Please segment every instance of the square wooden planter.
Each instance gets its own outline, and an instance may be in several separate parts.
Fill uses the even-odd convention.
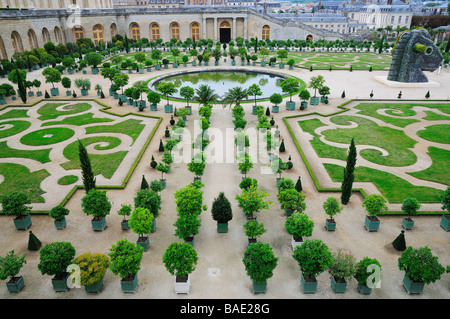
[[[69,276],[69,273],[66,272],[66,273],[59,275],[55,275],[52,279],[52,285],[55,292],[66,292],[70,289],[69,288],[67,284],[67,280]]]
[[[367,295],[371,294],[372,290],[372,288],[370,288],[366,285],[364,284],[358,283],[357,287],[360,294],[367,294]]]
[[[173,113],[173,105],[165,105],[164,107],[165,113]]]
[[[441,221],[440,226],[446,231],[450,231],[450,215],[443,215],[441,219]]]
[[[402,227],[406,230],[412,230],[414,226],[414,220],[412,220],[412,219],[408,217],[404,217],[402,220]]]
[[[143,247],[145,253],[146,252],[147,252],[149,248],[150,244],[149,237],[147,236],[143,237],[139,237],[139,238],[136,243],[139,246]]]
[[[54,224],[56,228],[56,229],[61,230],[65,229],[66,225],[66,219],[64,218],[60,220],[54,220]]]
[[[267,289],[267,282],[259,283],[252,280],[252,287],[253,293],[266,293]]]
[[[227,233],[228,231],[228,223],[221,223],[217,222],[217,232],[220,233]]]
[[[90,285],[86,285],[84,286],[86,293],[100,293],[100,291],[103,285],[103,279],[101,279],[101,280],[95,283]]]
[[[138,275],[136,274],[131,278],[122,278],[121,280],[121,284],[122,292],[127,293],[136,293],[138,285]]]
[[[99,218],[101,219],[95,218],[94,217],[91,221],[91,224],[94,231],[103,231],[106,227],[106,219],[104,218]]]
[[[347,283],[344,279],[344,282],[337,282],[333,275],[333,277],[331,279],[331,285],[333,292],[338,293],[345,293],[347,287]]]
[[[129,230],[130,228],[128,224],[128,220],[122,220],[121,225],[121,229],[124,230]]]
[[[189,294],[190,290],[190,276],[189,273],[186,277],[176,276],[174,284],[175,292],[175,293],[180,294]]]
[[[367,216],[366,214],[365,221],[365,225],[366,229],[370,232],[374,231],[378,231],[380,223],[380,222],[376,216]]]
[[[17,293],[21,291],[24,286],[24,281],[22,276],[16,276],[14,277],[6,283],[7,288],[9,292],[12,292]]]
[[[292,249],[295,250],[296,248],[297,247],[302,245],[303,243],[303,239],[301,238],[294,238],[292,235],[291,243]]]
[[[405,274],[403,281],[403,285],[406,290],[408,294],[422,294],[425,283],[424,282],[420,282],[414,281],[408,276]]]
[[[14,224],[17,230],[27,230],[32,224],[30,213],[25,215],[20,215],[15,218],[14,219]]]
[[[326,219],[326,230],[329,231],[335,231],[336,227],[336,223],[334,219]]]
[[[287,103],[286,101],[286,109],[290,111],[293,110],[295,110],[295,102],[292,102],[288,101]]]
[[[272,112],[275,113],[279,113],[279,106],[272,106]]]
[[[309,278],[305,278],[303,274],[301,276],[301,284],[302,292],[305,293],[316,293],[318,283],[316,278],[315,277]]]

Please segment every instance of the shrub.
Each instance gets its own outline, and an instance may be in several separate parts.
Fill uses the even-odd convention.
[[[4,257],[0,257],[0,280],[4,280],[8,278],[13,279],[20,271],[24,264],[26,264],[26,254],[25,254],[21,257],[15,254],[14,250],[12,250]]]
[[[327,269],[331,265],[332,261],[332,255],[327,245],[322,241],[318,239],[313,239],[309,240],[305,240],[302,245],[296,247],[294,251],[293,258],[297,261],[302,272],[304,277],[307,278],[315,277]]]
[[[310,237],[312,234],[314,226],[314,222],[308,218],[306,214],[300,212],[296,212],[287,218],[285,222],[285,227],[288,233],[295,238]]]
[[[249,246],[246,250],[244,254],[243,261],[247,274],[254,282],[260,283],[264,283],[268,279],[273,276],[273,271],[277,265],[278,259],[274,254],[271,247],[268,243],[263,243],[259,242]]]
[[[174,242],[169,245],[164,254],[162,260],[168,272],[172,275],[179,277],[184,277],[193,272],[197,263],[198,259],[197,253],[193,247],[189,243],[184,243]]]
[[[374,286],[375,282],[373,281],[369,283],[367,279],[372,278],[375,280],[380,279],[373,276],[372,275],[374,271],[375,273],[375,267],[379,267],[379,270],[381,270],[381,265],[377,259],[369,258],[370,257],[365,257],[357,263],[355,271],[354,276],[358,283],[371,287],[372,286]]]
[[[303,193],[299,193],[295,188],[289,188],[291,189],[286,189],[281,191],[277,194],[277,198],[281,205],[282,210],[283,209],[288,209],[293,211],[291,212],[300,212],[300,213],[304,211],[306,207],[305,200],[305,196]]]
[[[332,253],[332,262],[330,265],[328,270],[331,276],[335,278],[336,282],[340,282],[349,281],[354,276],[356,268],[356,260],[354,256],[346,249],[338,249],[337,251]]]
[[[334,197],[328,197],[323,204],[323,210],[324,208],[326,214],[332,219],[334,218],[332,217],[338,214],[343,210],[343,206],[340,205],[338,200]]]
[[[363,202],[363,205],[370,216],[375,216],[379,214],[384,211],[385,211],[389,210],[386,204],[386,200],[383,196],[376,194],[371,194],[366,197]]]
[[[295,187],[294,183],[292,179],[286,177],[282,177],[278,182],[278,191],[281,192],[290,189],[294,189]]]
[[[111,204],[107,197],[106,191],[102,191],[94,189],[92,189],[82,198],[82,202],[81,204],[83,211],[86,215],[92,215],[97,218],[103,218],[107,216],[110,212],[111,208]]]
[[[160,205],[161,203],[161,199],[158,193],[150,189],[142,189],[137,192],[137,193],[134,199],[135,208],[139,207],[148,209],[152,215],[156,217],[159,215],[159,211],[161,207]]]
[[[144,237],[144,234],[150,234],[154,219],[154,215],[150,211],[149,209],[142,207],[136,207],[133,211],[130,217],[128,224],[133,231],[141,237]]]
[[[60,220],[64,219],[65,216],[69,214],[69,209],[66,208],[59,205],[52,208],[49,213],[50,217],[51,217],[54,219],[59,221]]]
[[[108,268],[110,261],[109,257],[105,255],[100,253],[96,253],[92,254],[88,252],[77,257],[76,259],[72,262],[80,267],[80,284],[84,286],[94,284],[102,280]]]
[[[124,216],[124,220],[126,219],[125,216],[130,216],[132,211],[132,205],[122,204],[120,209],[117,211],[118,215],[123,216]]]
[[[118,240],[115,244],[113,244],[108,255],[111,261],[109,267],[113,274],[118,275],[122,278],[130,278],[137,274],[140,269],[140,264],[142,260],[144,248],[133,243],[129,242],[127,238]]]
[[[75,249],[70,242],[53,242],[46,245],[40,250],[40,261],[37,267],[41,272],[43,276],[45,274],[50,275],[60,276],[66,272],[69,265],[72,264],[75,254]]]
[[[250,187],[253,183],[255,183],[257,187],[257,180],[248,177],[243,179],[242,180],[239,185],[240,189],[246,189]]]
[[[401,210],[410,217],[417,214],[421,206],[419,202],[415,198],[411,197],[407,197],[402,203]]]
[[[422,282],[426,284],[434,283],[436,280],[440,279],[441,275],[445,272],[445,268],[438,262],[438,258],[432,255],[431,250],[428,246],[422,247],[417,249],[409,246],[402,254],[398,261],[398,266],[399,270],[404,270],[406,275],[412,280]]]
[[[258,237],[265,233],[267,231],[266,230],[263,223],[259,223],[257,220],[253,219],[254,220],[248,220],[244,225],[244,231],[246,236],[253,239]]]
[[[3,195],[1,198],[2,208],[5,215],[10,216],[12,215],[16,216],[25,215],[31,212],[32,207],[26,204],[31,204],[31,200],[28,194],[20,192],[12,192],[14,193]]]
[[[211,211],[213,219],[219,223],[226,223],[232,219],[232,210],[231,205],[229,201],[226,197],[224,193],[225,192],[220,192],[218,197],[214,199],[213,203],[212,204]]]

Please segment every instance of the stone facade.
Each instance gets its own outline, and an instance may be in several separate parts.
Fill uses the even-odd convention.
[[[78,11],[68,10],[0,10],[0,58],[11,58],[15,51],[31,50],[35,47],[43,47],[44,43],[50,40],[56,43],[76,42],[75,31],[81,32],[83,37],[95,38],[94,27],[99,40],[110,41],[115,34],[126,34],[130,38],[147,38],[152,41],[152,26],[158,29],[159,37],[168,42],[175,33],[180,40],[192,38],[193,26],[199,27],[199,38],[210,39],[218,42],[229,31],[229,40],[233,40],[239,37],[246,39],[257,37],[261,40],[263,27],[269,30],[269,38],[273,40],[301,39],[312,38],[313,40],[323,38],[331,40],[342,39],[342,34],[322,31],[298,22],[287,22],[270,17],[248,7],[230,8],[186,8],[157,9],[148,8],[110,9],[83,9]]]

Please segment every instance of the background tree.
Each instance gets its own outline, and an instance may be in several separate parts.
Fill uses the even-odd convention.
[[[91,189],[95,189],[96,187],[96,179],[92,170],[91,164],[90,161],[89,156],[86,149],[80,140],[78,140],[79,142],[79,156],[80,164],[82,172],[82,178],[84,186],[86,193],[88,193]]]
[[[348,203],[352,192],[352,187],[354,179],[354,171],[356,163],[356,159],[357,155],[356,148],[354,143],[354,139],[352,138],[347,159],[347,163],[344,169],[344,176],[341,187],[342,192],[341,195],[341,203],[345,205]]]

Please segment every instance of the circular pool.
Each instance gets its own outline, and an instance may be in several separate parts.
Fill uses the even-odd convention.
[[[178,88],[178,92],[170,97],[182,99],[179,93],[181,87],[186,86],[192,87],[195,91],[201,85],[205,84],[211,87],[214,91],[221,99],[228,90],[238,86],[244,89],[248,89],[253,84],[259,85],[262,95],[256,98],[261,99],[268,98],[275,93],[283,94],[280,85],[285,78],[285,76],[273,72],[265,71],[218,69],[217,68],[208,70],[179,72],[173,73],[159,77],[149,82],[149,88],[157,92],[156,88],[160,82],[173,82]],[[252,100],[252,95],[248,97]]]

